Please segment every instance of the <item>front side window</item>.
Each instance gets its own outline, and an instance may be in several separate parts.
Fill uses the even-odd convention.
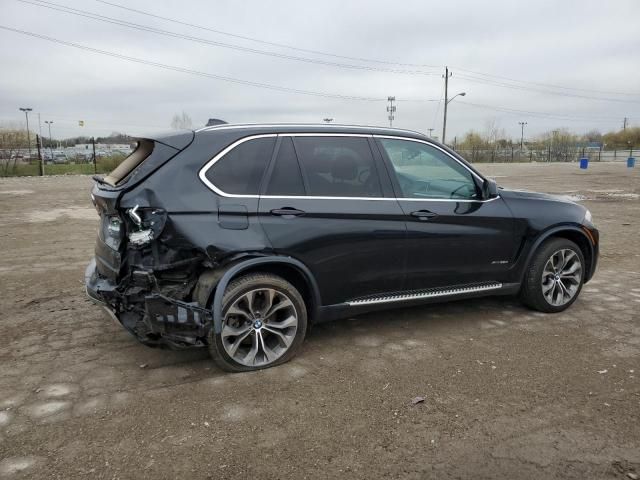
[[[206,178],[219,189],[226,193],[240,195],[257,195],[262,177],[272,155],[276,137],[265,137],[252,139],[244,142],[234,148],[217,161],[206,173]]]
[[[347,197],[382,197],[381,187],[373,156],[367,139],[362,137],[302,137],[295,137],[295,144],[307,189],[307,195],[314,196]]]
[[[379,139],[394,169],[403,198],[446,199],[479,199],[479,193],[471,172],[443,152],[427,144],[405,140],[391,139]]]

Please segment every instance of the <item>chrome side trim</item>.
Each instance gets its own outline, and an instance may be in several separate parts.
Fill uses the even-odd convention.
[[[410,198],[396,197],[398,198],[372,197],[338,197],[316,196],[284,196],[261,195],[257,196],[243,196],[243,198],[255,198],[276,199],[317,200],[347,200],[370,201],[406,201],[429,202],[445,202],[468,203],[487,203],[497,200],[501,196],[497,196],[486,200],[462,199],[444,199],[432,198],[428,199]],[[223,195],[228,196],[240,197],[239,195]]]
[[[502,288],[502,283],[494,282],[483,285],[479,285],[471,287],[462,287],[437,290],[429,292],[418,293],[376,297],[350,301],[345,303],[350,306],[364,305],[386,303],[406,301],[420,299],[432,298],[450,296],[471,293],[495,290]]]

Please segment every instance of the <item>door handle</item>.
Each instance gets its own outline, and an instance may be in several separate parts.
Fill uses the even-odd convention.
[[[438,216],[437,214],[427,210],[418,210],[420,211],[415,211],[410,214],[412,216],[417,218],[422,221],[426,221]]]
[[[305,214],[306,212],[304,211],[289,207],[286,207],[278,209],[274,209],[270,211],[271,214],[277,216],[300,216]]]

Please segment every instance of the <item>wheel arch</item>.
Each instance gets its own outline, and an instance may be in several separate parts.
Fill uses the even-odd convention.
[[[321,304],[321,299],[319,289],[311,271],[300,261],[292,257],[274,256],[263,256],[241,260],[223,269],[207,271],[202,275],[207,275],[207,279],[195,294],[201,304],[211,305],[211,295],[213,295],[212,309],[214,333],[219,334],[222,329],[222,301],[226,288],[232,280],[240,275],[255,272],[263,272],[270,273],[280,276],[297,288],[305,301],[307,308],[308,317],[312,322],[317,316],[317,311]]]
[[[585,260],[586,275],[585,276],[585,283],[590,279],[593,273],[595,253],[594,246],[588,236],[579,225],[558,225],[547,230],[540,234],[533,244],[528,254],[523,271],[521,275],[521,281],[530,265],[533,257],[543,243],[551,238],[564,238],[577,244],[581,251]]]

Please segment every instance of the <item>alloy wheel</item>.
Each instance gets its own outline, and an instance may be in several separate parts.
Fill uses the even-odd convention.
[[[582,264],[580,258],[576,252],[570,249],[561,249],[552,254],[546,263],[542,275],[542,292],[546,300],[550,305],[557,306],[563,306],[572,300],[579,290],[582,276]]]
[[[225,313],[221,335],[222,343],[227,354],[236,362],[244,366],[259,367],[266,366],[274,362],[284,355],[294,341],[298,327],[298,314],[292,300],[283,292],[270,288],[260,288],[246,292],[234,301]]]

